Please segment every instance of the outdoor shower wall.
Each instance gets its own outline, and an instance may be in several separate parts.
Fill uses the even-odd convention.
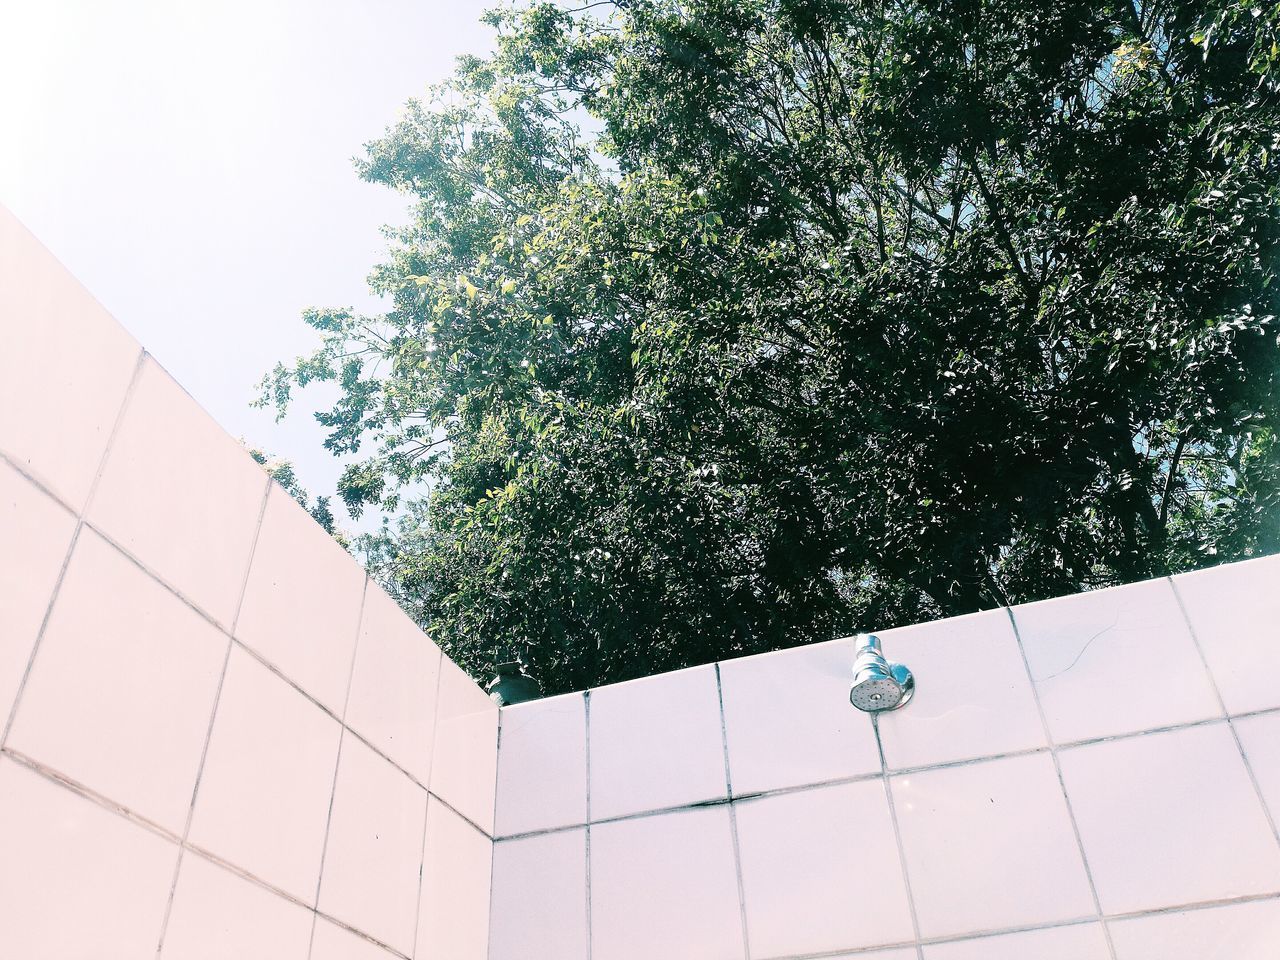
[[[486,957],[498,708],[414,626],[333,540],[220,429],[13,218],[0,207],[0,805],[0,956],[36,960],[167,958],[370,960],[403,957],[480,960]]]
[[[502,710],[490,960],[770,960],[816,956],[883,960],[1276,960],[1280,947],[1280,556],[1164,579],[881,633],[886,654],[913,669],[918,693],[906,708],[874,720],[848,704],[854,642],[843,640],[706,666]]]

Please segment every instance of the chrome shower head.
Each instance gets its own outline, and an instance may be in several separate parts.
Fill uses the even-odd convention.
[[[868,712],[879,712],[896,709],[906,705],[913,696],[915,688],[914,678],[910,670],[901,664],[887,662],[881,651],[880,639],[873,635],[861,634],[855,638],[857,643],[857,656],[854,663],[854,678],[850,693],[850,702],[859,709]]]

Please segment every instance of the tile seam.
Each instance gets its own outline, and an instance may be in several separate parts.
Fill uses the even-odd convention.
[[[751,960],[752,956],[750,941],[740,840],[734,797],[727,732],[727,724],[724,706],[723,685],[720,662],[715,662],[714,667],[715,674],[726,789],[726,795],[740,916],[742,942],[745,960]]]
[[[1218,702],[1230,733],[1239,753],[1247,776],[1275,841],[1280,847],[1280,829],[1264,795],[1255,770],[1226,706],[1225,699],[1215,676],[1209,664],[1198,634],[1177,584],[1172,577],[1166,577],[1181,615],[1188,630],[1211,687]]]
[[[489,903],[486,918],[486,935],[485,954],[487,958],[492,958],[492,931],[493,921],[494,883],[496,867],[496,845],[491,836],[490,841],[490,856]],[[504,713],[500,708],[498,712],[498,723],[496,739],[495,776],[493,811],[494,829],[496,833],[498,801],[498,778],[501,762],[502,732]]]
[[[420,848],[420,863],[418,879],[418,893],[415,910],[413,957],[416,958],[422,911],[421,906],[424,877],[427,866],[426,861],[426,843],[432,796],[429,787],[434,760],[436,741],[436,732],[438,728],[440,688],[443,674],[443,653],[437,646],[436,650],[438,655],[434,695],[431,707],[433,719],[431,753],[427,765],[427,784],[419,784],[427,790],[427,797],[423,818],[422,842]]]
[[[878,716],[874,712],[869,717],[879,756],[881,769],[881,783],[885,795],[907,900],[914,941],[908,946],[913,946],[918,960],[924,960],[918,909],[913,887],[911,883],[909,867],[887,765],[879,728]]]
[[[1030,685],[1056,777],[1084,871],[1097,917],[1100,924],[1111,960],[1118,960],[1110,928],[1103,911],[1093,872],[1085,847],[1082,835],[1066,785],[1056,743],[1030,665],[1016,617],[1011,607],[1005,607],[1019,653]]]
[[[584,724],[584,765],[586,822],[584,829],[585,909],[586,933],[586,960],[593,960],[593,921],[591,851],[591,781],[590,690],[585,690],[583,694]]]

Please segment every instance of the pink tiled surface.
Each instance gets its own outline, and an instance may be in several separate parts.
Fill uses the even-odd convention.
[[[426,834],[423,852],[423,873],[415,956],[422,958],[446,957],[450,960],[487,960],[489,932],[493,842],[438,800],[433,797],[428,802]]]
[[[1280,823],[1280,712],[1238,719],[1232,722],[1241,743],[1246,758],[1274,824]]]
[[[437,690],[441,664],[441,652],[380,588],[370,582],[366,594],[345,722],[424,785],[429,781],[436,716]]]
[[[729,809],[721,806],[618,821],[591,828],[591,931],[593,960],[744,960],[745,951]]]
[[[1280,900],[1271,900],[1173,912],[1119,921],[1111,925],[1117,960],[1274,960],[1280,948]]]
[[[76,526],[75,517],[64,507],[38,489],[33,483],[4,462],[0,462],[0,547],[4,560],[4,575],[0,577],[0,731],[7,720],[67,554]]]
[[[268,497],[237,626],[237,637],[339,718],[343,715],[360,619],[365,576],[357,564],[281,487],[273,485]]]
[[[591,692],[590,749],[591,753],[590,786],[593,819],[605,818],[725,797],[727,793],[722,727],[715,669],[707,666],[600,688]]]
[[[354,737],[346,736],[343,742],[331,812],[318,909],[372,936],[404,954],[413,953],[427,792],[402,772]]]
[[[362,936],[323,918],[317,918],[309,960],[390,960],[397,955],[388,951],[383,947]]]
[[[78,540],[6,744],[179,835],[187,819],[229,639],[89,529]]]
[[[0,318],[4,347],[0,352],[0,452],[40,481],[75,510],[83,508],[142,351],[139,346],[8,210],[0,206]]]
[[[1229,713],[1280,708],[1280,648],[1275,627],[1280,621],[1280,556],[1271,556],[1247,562],[1216,567],[1173,578],[1176,588]]]
[[[1232,734],[1224,722],[1065,750],[1061,757],[1063,774],[1104,912],[1119,913],[1280,891],[1280,849]]]
[[[739,804],[736,810],[749,939],[753,956],[769,957],[876,946],[914,939],[909,903],[883,782],[878,779],[762,798]]]
[[[0,757],[0,916],[0,933],[5,957],[22,958],[154,957],[178,851],[177,845],[20,766],[8,757]]]
[[[494,847],[491,938],[488,960],[588,960],[586,830],[580,828],[496,843]]]
[[[268,479],[240,444],[227,435],[150,357],[144,363],[108,455],[88,513],[88,520],[226,628],[231,626],[240,597]]]
[[[1007,934],[991,937],[982,937],[944,944],[929,945],[924,948],[924,960],[1111,960],[1111,954],[1103,928],[1099,923],[1086,923],[1067,926]]]
[[[493,828],[497,767],[498,707],[460,668],[446,660],[442,665],[431,781],[431,789],[466,818],[491,835]]]
[[[166,960],[307,960],[313,915],[310,911],[199,856],[188,854],[182,860],[161,956]]]
[[[249,654],[236,647],[231,653],[192,820],[190,838],[193,843],[237,865],[302,902],[314,904],[338,753],[339,724]]]
[[[891,783],[901,830],[901,838],[923,937],[939,937],[1088,917],[1095,913],[1089,882],[1051,758],[1042,753],[896,776]]]
[[[513,706],[503,711],[497,787],[496,836],[506,836],[585,823],[587,819],[586,760],[586,709],[583,694],[572,694]]]
[[[848,708],[848,691],[854,646],[848,639],[725,662],[720,665],[724,702],[724,717],[733,787],[736,796],[877,773],[881,766],[875,737],[865,717]]]

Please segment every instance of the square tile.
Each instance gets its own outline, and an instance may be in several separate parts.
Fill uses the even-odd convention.
[[[1006,611],[1001,609],[884,632],[881,637],[887,658],[904,662],[913,672],[918,686],[909,707],[881,715],[879,722],[886,761],[891,768],[917,767],[1014,752],[1046,746],[1044,730],[1017,639]]]
[[[1280,672],[1280,649],[1275,626],[1280,620],[1280,555],[1239,563],[1229,564],[1175,577],[1173,582],[1230,714],[1280,707],[1280,686],[1274,679]]]
[[[179,836],[185,829],[229,639],[88,528],[82,530],[32,668],[7,744]]]
[[[913,941],[914,933],[905,883],[883,781],[878,780],[815,788],[735,804],[747,916],[748,937],[753,955],[764,957],[817,953]]]
[[[730,770],[735,796],[879,773],[880,759],[869,717],[851,706],[849,698],[854,652],[853,641],[846,639],[722,662],[720,667]]]
[[[1109,914],[1151,909],[1280,890],[1280,851],[1231,733],[1225,722],[1063,750],[1060,757],[1063,775],[1104,912]]]
[[[426,791],[356,738],[348,735],[343,740],[324,861],[318,909],[406,954],[412,954],[417,916],[422,847],[427,798]]]
[[[582,694],[571,694],[505,707],[502,712],[498,767],[496,835],[503,836],[584,823],[587,818],[586,776],[586,734],[585,699]]]
[[[1094,904],[1067,808],[1050,755],[1033,754],[897,776],[890,779],[922,935],[927,938],[1063,921],[1095,915]]]
[[[146,359],[106,461],[87,518],[92,523],[226,628],[230,628],[239,602],[268,479],[264,470],[151,359]]]
[[[272,483],[236,630],[237,637],[337,716],[342,717],[351,671],[365,581],[364,570],[282,488]]]
[[[1157,915],[1112,922],[1111,929],[1117,960],[1275,960],[1280,942],[1280,899],[1262,901]]]
[[[323,918],[317,916],[310,956],[310,960],[391,960],[397,956],[367,938],[342,927]]]
[[[492,857],[492,841],[432,796],[429,800],[423,860],[422,888],[415,956],[419,958],[447,958],[451,960],[487,960]]]
[[[592,956],[601,960],[743,960],[745,952],[729,810],[725,805],[599,824],[590,829]]]
[[[312,912],[193,853],[187,852],[183,857],[160,960],[307,960],[312,923]]]
[[[608,686],[590,692],[590,736],[591,817],[596,820],[727,797],[725,761],[718,689],[714,667],[704,666]]]
[[[498,707],[461,669],[446,658],[442,661],[431,785],[431,790],[489,834],[493,829],[497,767]]]
[[[1155,580],[1111,589],[1080,594],[1012,608],[1030,667],[1054,739],[1061,743],[1141,731],[1220,716],[1222,711],[1168,580]]]
[[[178,845],[45,779],[5,757],[0,758],[0,903],[3,907],[4,955],[15,958],[111,958],[154,957],[178,854]]]
[[[382,589],[371,582],[367,588],[346,713],[346,724],[369,740],[374,746],[425,785],[429,780],[433,743],[441,652]]]
[[[489,960],[588,960],[586,866],[586,830],[574,829],[497,843],[494,847],[492,914]]]
[[[1084,923],[1075,925],[986,937],[924,947],[924,960],[1057,960],[1111,960],[1111,954],[1101,925],[1097,923]]]
[[[314,904],[334,780],[340,731],[339,724],[242,649],[235,647],[231,652],[196,802],[189,838],[195,844],[308,904]]]
[[[6,209],[0,209],[0,325],[5,329],[4,351],[0,351],[0,449],[76,510],[83,508],[142,349],[73,277]]]
[[[1280,712],[1238,719],[1232,722],[1240,741],[1249,765],[1274,822],[1280,823]]]
[[[7,720],[56,585],[76,526],[76,517],[5,463],[0,462],[0,731]]]

